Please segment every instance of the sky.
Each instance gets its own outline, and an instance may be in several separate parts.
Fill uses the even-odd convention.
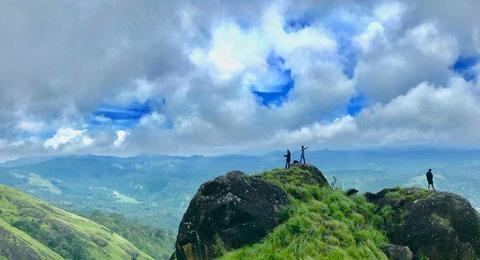
[[[36,155],[85,154],[133,155],[138,154],[173,154],[180,155],[203,154],[259,153],[307,145],[313,149],[361,149],[425,147],[476,149],[480,144],[480,24],[478,20],[479,0],[453,1],[301,1],[212,1],[126,1],[50,1],[4,0],[0,5],[0,160]]]

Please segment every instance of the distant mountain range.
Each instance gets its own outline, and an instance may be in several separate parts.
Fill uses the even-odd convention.
[[[214,157],[194,156],[189,157],[167,156],[140,156],[125,158],[106,156],[83,155],[79,156],[45,157],[25,158],[0,164],[0,182],[17,188],[46,200],[61,208],[86,213],[98,209],[104,212],[119,213],[130,218],[138,218],[140,222],[176,232],[181,218],[187,207],[189,202],[201,183],[233,169],[238,169],[248,173],[257,173],[284,165],[283,152],[273,152],[268,154],[257,156],[231,155]],[[335,185],[347,188],[355,188],[361,191],[378,191],[384,187],[405,186],[426,186],[425,173],[428,168],[433,168],[436,189],[458,193],[470,200],[476,208],[480,207],[480,152],[476,151],[307,151],[307,161],[318,166],[331,183],[334,177],[338,180]],[[293,151],[293,160],[299,153]]]

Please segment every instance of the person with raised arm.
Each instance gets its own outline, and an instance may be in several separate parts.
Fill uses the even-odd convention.
[[[304,164],[306,163],[305,158],[305,150],[309,148],[302,145],[301,148],[301,152],[300,163],[304,162],[302,163]]]

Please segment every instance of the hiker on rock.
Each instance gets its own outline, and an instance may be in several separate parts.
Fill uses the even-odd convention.
[[[433,191],[435,191],[434,185],[433,182],[433,174],[431,169],[429,169],[426,174],[428,184],[428,188],[426,189],[430,190],[430,186],[431,186]]]
[[[286,169],[290,168],[291,156],[291,154],[289,150],[287,148],[287,152],[284,156],[286,159],[285,169]]]
[[[309,148],[302,145],[301,148],[301,152],[300,163],[304,162],[303,163],[303,164],[307,163],[305,161],[305,150]]]

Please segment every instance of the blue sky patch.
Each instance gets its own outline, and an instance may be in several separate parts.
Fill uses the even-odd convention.
[[[238,19],[237,18],[236,23],[242,30],[246,30],[250,29],[252,25],[251,24],[248,20],[242,19]]]
[[[290,33],[296,32],[301,30],[305,28],[310,26],[310,22],[305,18],[300,18],[296,19],[291,19],[287,20],[283,28],[285,32]]]
[[[114,106],[107,107],[103,107],[97,110],[95,113],[96,116],[101,116],[109,119],[113,121],[130,120],[139,120],[142,116],[150,113],[150,107],[146,105],[141,105],[137,106],[133,105],[125,108],[119,107],[112,107]]]
[[[455,62],[450,68],[453,71],[459,74],[467,81],[474,80],[478,75],[477,76],[478,73],[473,70],[474,66],[476,66],[480,61],[480,55],[475,55],[471,56],[459,56]]]
[[[252,93],[256,95],[258,97],[259,103],[265,106],[272,106],[270,105],[278,106],[282,105],[286,100],[289,92],[294,86],[294,82],[292,78],[290,81],[289,81],[285,84],[281,86],[280,87],[280,91],[274,92],[268,92],[252,91]],[[291,78],[291,72],[292,71],[288,70],[284,72],[289,75]]]
[[[276,55],[274,52],[271,52],[268,56],[266,60],[268,65],[275,68],[281,68],[285,63],[285,59],[280,56]]]
[[[138,123],[138,122],[142,117],[151,113],[165,104],[165,98],[160,101],[152,99],[150,99],[143,103],[135,102],[125,106],[113,105],[104,105],[102,106],[94,112],[90,125],[97,126],[105,124],[110,124],[117,125],[125,127],[130,127]]]
[[[270,77],[274,77],[276,79],[270,79],[257,82],[251,87],[251,91],[257,98],[258,103],[265,106],[281,106],[287,99],[288,94],[294,86],[294,81],[292,77],[292,73],[290,69],[284,68],[285,60],[281,57],[272,52],[266,59],[267,65],[268,63],[269,75]]]
[[[359,94],[351,98],[348,104],[347,105],[347,114],[353,116],[357,115],[366,105],[366,100],[364,96],[364,95]]]

